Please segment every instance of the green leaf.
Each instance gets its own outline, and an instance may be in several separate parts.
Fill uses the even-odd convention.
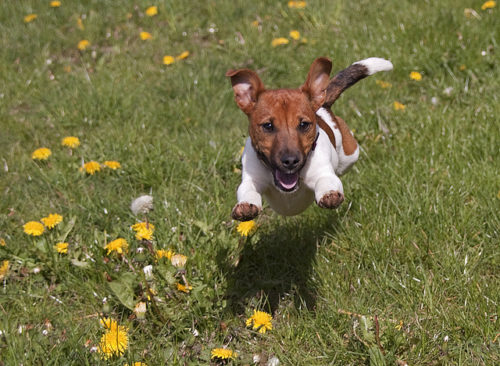
[[[365,342],[370,343],[370,344],[375,343],[375,335],[373,331],[373,321],[365,316],[362,316],[360,320],[360,324],[362,333],[362,337]]]
[[[118,279],[113,281],[108,284],[111,290],[122,304],[129,309],[133,310],[135,306],[134,293],[134,289],[137,282],[137,276],[131,273],[124,273]]]
[[[89,263],[85,261],[81,261],[75,258],[70,260],[72,261],[71,262],[74,266],[82,268],[89,268]]]
[[[375,345],[373,345],[369,350],[369,354],[370,366],[386,366],[385,358],[380,349]]]

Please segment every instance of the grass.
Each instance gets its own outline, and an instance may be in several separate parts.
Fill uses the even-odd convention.
[[[140,361],[149,364],[210,364],[210,349],[226,346],[240,354],[233,364],[251,364],[255,354],[260,356],[262,364],[275,355],[284,365],[404,365],[491,365],[499,362],[499,188],[499,94],[497,8],[481,11],[481,1],[341,1],[331,2],[309,1],[303,10],[289,9],[286,1],[146,2],[86,0],[50,8],[47,1],[5,1],[0,4],[0,164],[0,236],[7,244],[0,247],[0,260],[9,260],[9,269],[0,289],[0,364],[121,365]],[[360,59],[375,56],[391,59],[395,71],[370,78],[349,90],[334,106],[334,111],[346,120],[363,148],[360,161],[343,179],[346,201],[335,213],[312,207],[298,217],[282,218],[267,209],[259,219],[257,233],[241,240],[230,217],[239,178],[239,152],[246,135],[246,119],[234,103],[229,81],[223,76],[228,68],[247,67],[258,70],[267,87],[298,86],[304,81],[310,63],[319,55],[332,58],[335,72]],[[155,226],[153,248],[168,248],[188,256],[186,276],[193,288],[189,295],[176,290],[176,271],[170,263],[136,251],[139,244],[129,227],[140,219],[128,209],[132,199],[144,193],[153,195],[155,208],[147,217]],[[129,328],[129,345],[123,356],[104,360],[94,351],[103,333],[98,317],[107,315]],[[22,224],[56,212],[65,217],[61,225],[37,238],[23,234]],[[273,329],[262,336],[244,325],[254,308],[273,314]],[[87,175],[78,172],[82,161],[119,160],[122,169]],[[129,305],[147,299],[147,286],[157,291],[143,322],[135,319]],[[107,254],[104,245],[121,236],[131,244],[125,260]],[[272,38],[285,37],[295,28],[308,40],[271,48]],[[42,146],[51,148],[53,154],[45,163],[31,160],[31,152]],[[71,153],[60,145],[62,137],[77,135],[83,144]],[[190,56],[167,67],[161,63],[164,55],[176,56],[187,49]],[[51,246],[62,240],[69,242],[68,254],[57,254]],[[152,263],[154,280],[147,283],[141,268]],[[158,5],[158,16],[143,16],[148,5]],[[87,38],[92,45],[80,53],[77,42]],[[138,37],[141,30],[150,32],[154,39],[144,42]],[[419,82],[409,79],[410,71],[419,71],[423,77]],[[37,13],[35,21],[23,23],[24,15]],[[385,80],[393,86],[383,90],[375,80]],[[405,110],[394,111],[393,101],[404,103]],[[464,8],[473,8],[478,16],[464,16]]]

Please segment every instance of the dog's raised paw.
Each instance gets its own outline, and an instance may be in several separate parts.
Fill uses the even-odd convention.
[[[260,213],[261,209],[255,205],[250,203],[244,202],[236,204],[232,211],[232,215],[233,219],[240,221],[249,221],[255,218]]]
[[[323,196],[319,202],[318,201],[318,206],[322,208],[334,209],[339,207],[344,200],[344,196],[342,192],[332,190],[323,195]]]

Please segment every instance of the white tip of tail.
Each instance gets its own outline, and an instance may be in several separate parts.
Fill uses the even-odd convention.
[[[390,61],[380,58],[375,57],[371,57],[354,63],[355,64],[360,64],[366,67],[368,71],[367,70],[368,75],[371,75],[381,71],[389,71],[393,69],[393,65]]]

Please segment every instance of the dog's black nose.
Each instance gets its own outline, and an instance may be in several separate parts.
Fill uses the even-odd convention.
[[[300,161],[299,157],[295,155],[285,155],[281,157],[281,162],[284,168],[291,170],[292,170],[297,167]]]

